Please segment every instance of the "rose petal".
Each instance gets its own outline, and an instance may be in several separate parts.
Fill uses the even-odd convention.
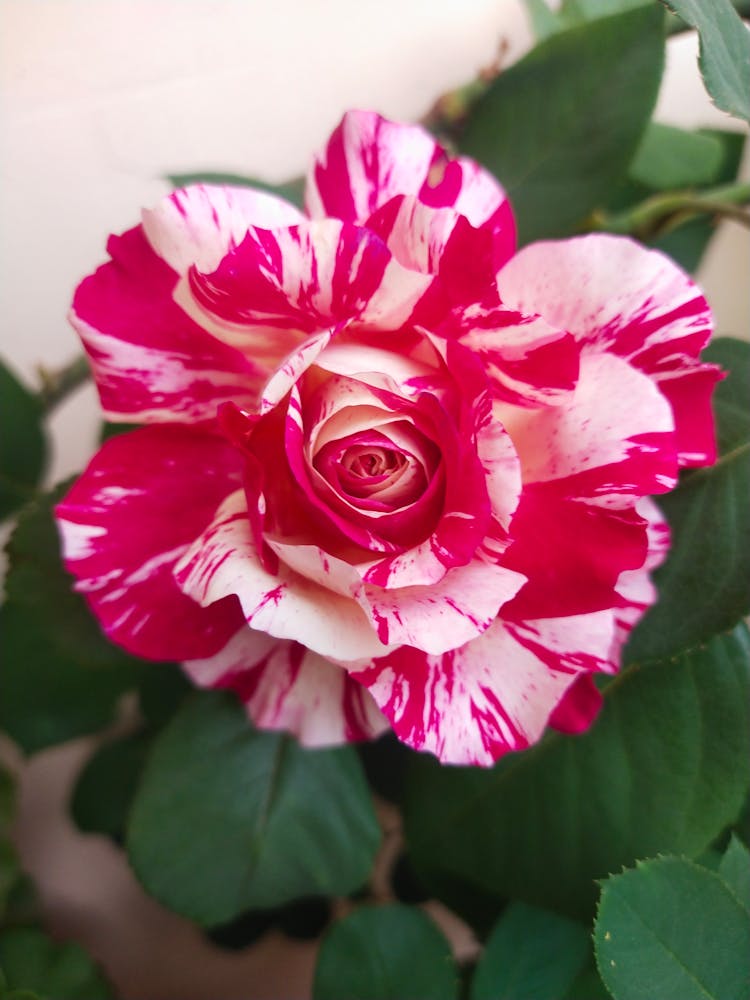
[[[658,507],[649,497],[639,500],[636,510],[647,522],[647,555],[642,569],[626,571],[622,573],[617,583],[617,592],[623,600],[623,606],[616,608],[616,621],[618,628],[618,643],[621,648],[632,630],[645,613],[657,601],[658,593],[651,579],[650,572],[662,564],[668,552],[670,543],[670,527]]]
[[[566,405],[533,410],[496,405],[496,411],[513,440],[521,460],[525,483],[557,481],[566,496],[589,498],[611,506],[622,506],[643,495],[665,492],[676,485],[678,469],[671,408],[659,390],[649,378],[618,357],[607,354],[592,353],[582,356],[579,381],[573,397]]]
[[[709,406],[710,384],[719,376],[717,367],[699,364],[696,358],[712,332],[712,316],[705,299],[693,281],[662,253],[644,248],[628,238],[602,234],[594,234],[562,241],[537,243],[523,249],[499,272],[498,285],[503,302],[512,307],[541,314],[551,324],[575,334],[587,350],[610,351],[630,360],[633,365],[651,376],[674,404],[681,463],[693,466],[713,462],[713,420]],[[698,374],[705,382],[703,391],[694,397],[689,422],[685,418],[683,378],[693,382]]]
[[[363,223],[379,208],[396,195],[412,195],[433,208],[451,208],[464,215],[475,228],[484,225],[493,230],[506,233],[505,258],[512,254],[515,243],[515,230],[511,211],[502,189],[493,176],[473,161],[463,157],[452,160],[425,130],[418,126],[393,123],[372,112],[352,111],[347,113],[332,134],[324,151],[316,157],[307,180],[305,203],[310,217],[328,216]]]
[[[76,589],[83,593],[109,638],[136,655],[159,661],[212,655],[224,645],[243,620],[237,602],[232,598],[202,608],[178,589],[173,576],[174,566],[211,520],[220,502],[239,485],[242,464],[236,452],[219,437],[174,427],[145,428],[109,439],[55,510],[62,536],[65,566],[77,579]]]
[[[108,246],[112,259],[80,284],[76,291],[70,318],[89,356],[105,416],[114,421],[191,423],[212,420],[220,403],[231,400],[248,407],[254,404],[265,374],[255,363],[205,332],[175,304],[172,297],[178,276],[151,250],[139,226],[118,237],[111,237]]]
[[[498,620],[478,638],[442,656],[432,656],[404,646],[366,666],[353,669],[353,676],[368,688],[400,739],[415,749],[430,751],[445,763],[490,765],[506,752],[522,749],[537,741],[566,692],[586,670],[611,669],[610,651],[615,624],[610,610],[598,614],[508,626]]]
[[[227,252],[240,244],[251,227],[272,228],[297,225],[305,218],[296,207],[273,194],[248,187],[233,187],[222,185],[196,184],[170,193],[154,208],[142,212],[143,229],[151,246],[179,275],[185,274],[193,264],[201,271],[209,272],[215,269]]]
[[[275,639],[245,626],[214,657],[186,662],[183,666],[194,682],[203,687],[225,688],[234,691],[242,700],[251,719],[261,729],[290,731],[307,747],[321,747],[375,738],[388,728],[388,724],[378,709],[369,693],[340,667],[311,652],[298,643]]]
[[[576,735],[586,731],[597,716],[603,703],[603,697],[596,686],[592,675],[585,674],[578,677],[564,693],[561,700],[551,714],[549,720],[549,725],[560,732]]]
[[[503,605],[514,597],[525,582],[525,576],[506,568],[477,559],[469,564],[451,569],[439,580],[428,586],[411,586],[404,589],[390,590],[367,585],[357,598],[368,615],[383,645],[405,644],[435,655],[454,649],[475,638],[488,628]]]
[[[459,342],[480,358],[499,398],[520,406],[556,406],[567,402],[576,386],[579,374],[580,348],[571,334],[552,326],[539,316],[526,315],[497,304],[472,303],[464,308],[454,310],[453,317]]]
[[[219,509],[213,522],[185,554],[176,568],[175,575],[184,592],[204,606],[232,594],[238,597],[248,624],[275,637],[299,641],[313,651],[335,660],[354,660],[384,651],[384,645],[379,641],[365,615],[356,602],[302,576],[281,564],[277,575],[267,572],[261,564],[248,519],[246,498],[241,490],[228,498]]]
[[[616,606],[622,602],[615,590],[622,571],[642,568],[647,552],[646,523],[634,509],[612,510],[570,498],[554,483],[532,484],[525,488],[511,528],[513,543],[503,555],[503,564],[527,576],[528,582],[513,602],[504,609],[504,615],[519,619],[566,616],[598,611]]]
[[[308,336],[350,319],[384,330],[397,329],[424,310],[421,303],[434,283],[432,277],[407,270],[394,259],[382,241],[370,231],[329,218],[274,230],[250,229],[240,244],[226,255],[213,272],[204,272],[192,267],[177,289],[176,300],[198,323],[219,339],[269,363],[274,355],[278,363]]]

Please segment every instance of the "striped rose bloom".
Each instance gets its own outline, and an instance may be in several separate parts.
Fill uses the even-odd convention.
[[[712,329],[709,308],[693,282],[664,256],[619,236],[595,235],[516,248],[512,210],[497,180],[469,159],[452,159],[422,128],[391,123],[371,112],[347,113],[308,172],[304,213],[271,194],[249,188],[195,185],[173,193],[142,216],[141,224],[108,242],[110,259],[76,289],[71,318],[88,354],[107,420],[145,425],[107,441],[57,509],[67,566],[110,639],[143,658],[181,661],[196,684],[236,691],[257,727],[289,730],[310,747],[371,738],[391,727],[402,741],[451,763],[487,765],[538,740],[548,725],[573,733],[588,727],[601,704],[593,676],[617,671],[626,635],[656,597],[648,572],[665,557],[669,532],[650,496],[674,488],[680,466],[709,465],[716,457],[710,399],[719,371],[698,359]]]

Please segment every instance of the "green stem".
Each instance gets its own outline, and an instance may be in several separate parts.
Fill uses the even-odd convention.
[[[57,370],[50,370],[39,364],[38,371],[41,385],[38,395],[43,412],[48,414],[67,397],[91,377],[91,372],[86,358],[82,356],[75,359]]]
[[[610,214],[603,211],[596,212],[589,220],[588,228],[635,236],[641,239],[652,238],[697,215],[706,215],[734,220],[750,228],[750,211],[742,206],[750,204],[750,183],[734,183],[698,192],[688,191],[658,193],[625,212]]]

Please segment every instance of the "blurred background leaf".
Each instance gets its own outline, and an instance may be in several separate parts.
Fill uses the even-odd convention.
[[[323,939],[315,972],[313,1000],[392,1000],[397,997],[428,998],[432,1000],[458,1000],[458,976],[449,943],[427,915],[416,909],[397,904],[376,907],[362,907],[333,926]]]
[[[499,177],[512,202],[522,244],[538,238],[560,236],[573,232],[597,206],[605,203],[611,188],[624,177],[652,112],[662,74],[664,55],[664,12],[652,2],[554,34],[497,77],[470,110],[464,129],[457,142],[461,151],[479,160]]]
[[[40,481],[46,467],[48,448],[43,422],[43,411],[38,398],[23,385],[4,362],[0,360],[0,473],[0,519],[5,518],[16,510],[32,496]]]
[[[518,902],[508,906],[490,935],[471,982],[470,1000],[563,1000],[587,961],[590,950],[590,932],[587,926],[550,912]]]
[[[155,741],[138,788],[130,815],[127,844],[130,863],[148,891],[169,907],[205,926],[226,923],[249,908],[276,907],[303,896],[347,894],[367,880],[380,840],[380,831],[357,755],[351,747],[313,751],[301,749],[288,735],[253,730],[241,705],[226,693],[209,692],[193,695],[179,710]]]

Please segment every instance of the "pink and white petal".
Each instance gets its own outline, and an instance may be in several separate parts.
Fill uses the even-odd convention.
[[[499,306],[487,306],[475,303],[452,313],[459,332],[459,341],[481,359],[499,398],[520,406],[556,406],[567,402],[575,388],[579,374],[580,348],[571,334],[551,325],[540,316],[527,315]]]
[[[285,359],[267,382],[263,390],[260,405],[260,413],[266,413],[278,405],[308,368],[315,363],[321,353],[330,343],[334,331],[325,331],[306,340]]]
[[[699,353],[712,333],[713,321],[707,302],[694,282],[661,252],[646,249],[628,238],[602,234],[594,234],[567,240],[533,244],[521,250],[498,274],[498,287],[503,302],[512,308],[540,313],[549,323],[574,333],[586,349],[617,353],[659,382],[672,382],[665,394],[676,389],[676,380],[693,375]],[[680,412],[679,435],[684,464],[698,464],[698,460],[688,456],[706,454],[705,439],[711,427],[705,406],[695,428],[683,427],[684,414]]]
[[[590,674],[581,674],[565,692],[562,698],[550,716],[549,725],[557,731],[572,735],[577,735],[588,730],[598,715],[603,703],[603,697]]]
[[[511,526],[512,545],[502,555],[503,564],[525,575],[529,580],[511,604],[504,609],[503,615],[518,620],[562,617],[598,611],[616,606],[623,602],[616,590],[622,571],[642,568],[648,551],[647,524],[633,506],[615,509],[568,498],[556,482],[527,485]]]
[[[498,268],[512,253],[514,248],[511,228],[510,247],[508,229],[476,228],[454,208],[435,208],[414,196],[400,195],[385,203],[367,220],[366,227],[381,237],[399,262],[407,268],[427,274],[439,275],[443,289],[454,306],[480,301],[495,292],[495,275]]]
[[[228,689],[236,693],[244,703],[249,716],[259,729],[291,731],[306,747],[320,747],[375,738],[388,728],[388,724],[375,704],[372,696],[343,669],[295,642],[277,639],[243,626],[222,650],[210,658],[189,661],[182,665],[193,681],[200,686]]]
[[[668,523],[655,503],[650,498],[646,497],[639,501],[636,508],[639,514],[647,520],[648,552],[642,569],[624,571],[617,582],[617,592],[623,600],[623,606],[616,608],[616,621],[618,629],[618,643],[621,648],[632,630],[645,613],[657,601],[658,593],[651,579],[650,571],[661,565],[668,554],[670,543],[670,529]]]
[[[136,655],[158,661],[212,655],[225,644],[243,620],[238,604],[232,597],[203,608],[180,591],[173,577],[174,566],[211,520],[219,504],[241,481],[241,459],[221,437],[166,426],[140,429],[108,440],[56,509],[66,567],[76,579],[76,589],[83,594],[108,637]]]
[[[383,204],[366,222],[366,227],[380,236],[398,261],[407,268],[429,274],[437,274],[447,245],[461,221],[466,225],[466,219],[452,209],[434,209],[413,196],[400,195]]]
[[[498,287],[502,301],[511,308],[538,313],[554,326],[568,330],[590,347],[600,350],[610,350],[636,363],[649,350],[647,371],[652,371],[659,360],[671,357],[678,367],[682,356],[696,357],[709,338],[712,330],[712,315],[704,297],[694,282],[665,255],[658,251],[647,249],[629,238],[607,234],[592,234],[565,240],[539,242],[523,248],[498,274]]]
[[[412,399],[430,387],[444,386],[449,380],[443,368],[442,360],[426,338],[411,329],[384,334],[381,330],[372,335],[358,330],[350,336],[347,331],[338,332],[317,361],[318,366],[333,374],[353,378],[373,387],[400,393]]]
[[[614,506],[632,502],[632,497],[664,492],[673,488],[677,480],[677,461],[672,410],[668,402],[650,378],[619,357],[604,353],[590,353],[582,355],[579,381],[573,397],[566,405],[538,410],[499,405],[496,411],[513,440],[521,460],[525,483],[557,481],[568,497],[583,497]]]
[[[176,579],[186,594],[205,606],[230,595],[237,596],[248,624],[275,637],[298,641],[323,656],[342,661],[382,654],[387,647],[380,641],[357,602],[334,592],[282,565],[276,575],[264,569],[252,535],[244,492],[240,490],[229,497],[221,506],[211,524],[184,555],[175,571]]]
[[[70,318],[87,351],[105,415],[111,420],[129,422],[191,423],[212,420],[220,403],[230,400],[249,407],[255,404],[265,373],[250,359],[217,340],[190,319],[171,298],[177,275],[152,251],[139,227],[109,240],[108,247],[112,259],[77,286]]]
[[[349,221],[364,223],[375,210],[398,194],[416,194],[426,178],[433,160],[440,159],[440,148],[422,127],[391,122],[373,112],[351,111],[346,113],[331,135],[325,148],[315,157],[307,179],[304,207],[312,218],[329,216]]]
[[[266,535],[266,542],[287,568],[337,594],[355,600],[362,587],[362,576],[357,566],[329,554],[316,545],[288,543]]]
[[[476,443],[477,455],[484,473],[493,518],[503,533],[507,532],[519,502],[522,490],[522,472],[520,459],[513,440],[497,417],[495,404],[491,403],[476,433]]]
[[[664,377],[654,376],[661,391],[668,400],[674,414],[677,444],[681,465],[688,466],[710,465],[716,460],[717,452],[712,397],[716,383],[725,376],[717,365],[697,363],[691,366],[686,363],[681,371],[675,374],[667,373]]]
[[[389,590],[367,585],[358,597],[383,645],[405,644],[436,656],[456,648],[477,637],[489,627],[502,606],[513,599],[525,582],[525,577],[520,573],[478,559],[466,565],[452,569],[436,582],[427,586],[412,586],[399,590]]]
[[[271,360],[266,340],[278,363],[306,337],[352,318],[383,330],[398,329],[420,310],[434,279],[402,267],[391,255],[380,238],[364,229],[332,219],[303,222],[287,229],[250,229],[239,246],[227,253],[215,270],[207,273],[193,267],[181,281],[174,296],[183,309],[214,336],[256,357],[259,351],[265,364]]]
[[[142,223],[147,239],[155,251],[177,274],[184,275],[193,265],[202,271],[213,271],[228,251],[240,244],[251,227],[268,229],[299,224],[305,217],[296,207],[275,195],[248,187],[202,184],[196,184],[173,192],[152,209],[143,210]]]
[[[515,238],[511,212],[504,192],[494,177],[473,161],[463,158],[450,160],[442,147],[421,127],[390,122],[373,112],[352,111],[347,113],[332,134],[326,147],[315,159],[307,180],[305,203],[310,217],[330,216],[363,223],[378,209],[396,195],[412,195],[434,208],[452,208],[464,215],[475,228],[486,224],[496,229],[505,228],[509,234],[508,256],[512,253]]]
[[[532,627],[511,630],[498,619],[480,637],[439,657],[404,646],[364,667],[358,665],[352,675],[368,688],[399,738],[414,749],[432,752],[445,764],[490,766],[505,753],[525,748],[538,740],[569,688],[576,683],[583,669],[579,664],[605,660],[612,633],[612,612],[603,613],[602,623],[576,618],[555,623],[557,649],[548,651],[542,646],[551,630],[541,622],[536,637]]]

